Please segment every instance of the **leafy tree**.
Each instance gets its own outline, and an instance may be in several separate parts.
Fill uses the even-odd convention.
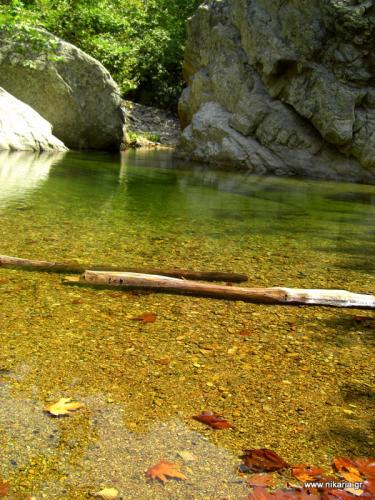
[[[185,28],[186,20],[194,11],[202,0],[18,0],[0,1],[0,29],[19,37],[26,36],[35,41],[42,37],[35,27],[43,27],[63,39],[76,45],[103,63],[120,86],[123,95],[148,104],[154,104],[163,107],[174,107],[183,86],[181,68],[185,39]]]

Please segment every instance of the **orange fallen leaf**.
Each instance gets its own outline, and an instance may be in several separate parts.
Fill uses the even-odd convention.
[[[292,473],[294,477],[295,477],[302,482],[313,481],[319,479],[323,473],[323,469],[319,468],[315,468],[310,466],[306,464],[299,464],[292,467]]]
[[[0,480],[0,497],[4,497],[8,495],[10,489],[9,482],[6,480],[1,480],[1,477]]]
[[[166,478],[186,480],[188,478],[178,469],[180,469],[179,465],[165,460],[161,460],[156,464],[149,469],[148,469],[146,473],[147,477],[153,480],[158,480],[163,483],[168,479]]]
[[[350,482],[362,482],[362,478],[360,474],[357,466],[354,462],[349,459],[345,457],[337,457],[333,459],[333,464],[338,473],[345,479]]]
[[[364,491],[368,492],[373,495],[374,495],[375,498],[375,478],[371,478],[364,481]]]
[[[372,479],[370,478],[375,478],[375,458],[357,458],[353,461],[357,466],[360,473],[364,475],[367,478]]]
[[[273,451],[268,449],[251,449],[249,450],[245,450],[243,455],[244,463],[247,467],[253,471],[258,472],[270,472],[279,470],[285,468],[289,466],[282,458]]]
[[[254,487],[274,486],[275,482],[275,478],[270,474],[252,474],[246,482],[249,486]]]
[[[203,412],[199,415],[193,416],[193,420],[194,419],[201,422],[206,424],[215,429],[221,429],[234,428],[234,426],[227,421],[224,417],[220,416],[208,411],[204,411],[206,412]]]
[[[151,323],[155,322],[157,316],[153,313],[144,313],[131,319],[145,323]]]
[[[55,416],[65,415],[69,415],[73,412],[85,406],[81,403],[77,402],[71,402],[71,398],[61,398],[59,401],[53,404],[45,406],[43,410]]]

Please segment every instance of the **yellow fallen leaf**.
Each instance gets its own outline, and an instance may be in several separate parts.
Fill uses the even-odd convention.
[[[66,415],[70,415],[70,413],[75,411],[85,406],[81,403],[77,402],[71,402],[71,398],[61,398],[58,402],[44,407],[44,411],[45,411],[55,416]]]
[[[107,487],[109,488],[105,488],[98,492],[93,495],[96,497],[97,497],[101,498],[105,500],[110,500],[118,498],[118,493],[119,495],[119,491],[112,487]]]

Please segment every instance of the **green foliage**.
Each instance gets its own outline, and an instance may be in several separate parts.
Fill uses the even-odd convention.
[[[49,59],[57,60],[58,58],[55,53],[57,45],[57,41],[53,40],[37,28],[36,18],[32,16],[25,18],[24,5],[20,0],[12,0],[5,5],[0,1],[0,36],[6,35],[6,39],[12,41],[12,47],[14,51],[13,55],[16,56],[18,54],[27,55],[27,59],[19,58],[23,65],[32,68],[36,65],[35,59],[43,54]]]
[[[143,138],[148,140],[152,142],[159,143],[162,137],[158,134],[149,132],[136,132],[128,129],[126,133],[127,137],[127,141],[128,145],[132,147],[136,147],[139,144],[138,140]]]
[[[54,47],[45,47],[42,34],[34,29],[38,27],[43,27],[63,39],[76,45],[103,63],[120,86],[122,94],[147,104],[152,104],[164,107],[174,107],[183,86],[181,68],[185,39],[185,28],[186,20],[194,11],[202,0],[23,0],[4,1],[0,0],[0,28],[9,30],[15,36],[32,38],[34,45],[40,44],[40,50],[44,49],[51,53]]]

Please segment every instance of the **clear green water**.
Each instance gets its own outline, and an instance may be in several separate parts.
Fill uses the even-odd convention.
[[[115,486],[125,498],[238,498],[246,490],[236,472],[242,448],[271,447],[291,462],[326,464],[337,454],[369,456],[372,451],[373,360],[371,346],[374,324],[373,313],[366,311],[298,307],[266,306],[186,297],[77,288],[63,285],[61,276],[0,268],[0,415],[1,475],[11,483],[14,493],[32,493],[38,498],[84,498],[105,486]],[[251,176],[172,161],[170,153],[133,151],[121,155],[70,153],[61,157],[16,154],[0,156],[0,253],[27,258],[144,267],[231,271],[248,274],[248,285],[346,289],[356,292],[375,293],[375,186]],[[146,482],[143,472],[161,458],[180,463],[190,481],[180,483],[171,481],[164,487]],[[53,419],[43,413],[43,405],[67,396],[85,402],[86,409],[69,417]],[[206,409],[226,416],[237,428],[227,431],[212,431],[190,417]],[[158,315],[155,323],[143,324],[131,318],[147,311]],[[193,451],[197,459],[186,464],[178,452]]]

